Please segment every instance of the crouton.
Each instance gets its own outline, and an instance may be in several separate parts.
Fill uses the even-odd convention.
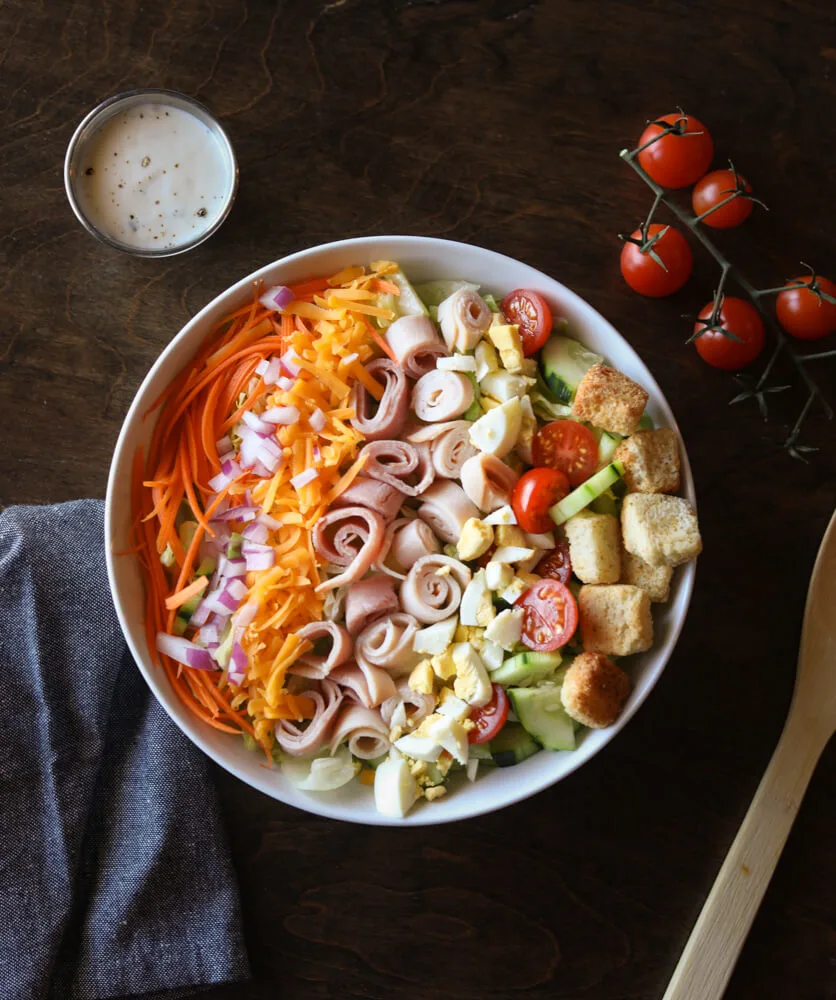
[[[668,427],[654,430],[640,430],[619,444],[612,458],[624,464],[624,478],[629,492],[656,493],[676,493],[680,484],[680,469],[679,446],[676,433]]]
[[[572,407],[573,415],[605,430],[624,435],[632,435],[636,430],[648,399],[647,392],[623,373],[602,364],[595,364],[587,371],[578,385]]]
[[[585,584],[606,584],[618,582],[621,570],[620,563],[620,532],[617,518],[609,514],[598,514],[584,509],[564,523],[564,529],[569,546],[572,568],[575,574]]]
[[[653,627],[650,599],[646,592],[637,587],[621,584],[607,585],[583,585],[578,600],[581,635],[585,651],[624,656],[644,651],[651,647],[653,640]]]
[[[624,546],[629,551],[654,567],[679,565],[697,556],[703,548],[696,513],[687,499],[661,494],[631,493],[624,498],[621,515],[621,522]]]
[[[664,602],[668,600],[673,570],[671,566],[665,565],[657,567],[652,566],[639,557],[625,549],[621,555],[621,573],[620,582],[638,587],[647,593],[652,602]]]
[[[561,700],[568,715],[578,722],[591,728],[604,728],[613,724],[619,716],[630,689],[630,682],[627,674],[605,655],[594,652],[583,652],[575,658],[567,670],[561,688]]]

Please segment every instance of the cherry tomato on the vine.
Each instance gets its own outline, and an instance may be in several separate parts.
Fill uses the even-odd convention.
[[[483,706],[475,709],[470,713],[469,718],[475,724],[475,728],[468,731],[468,742],[472,744],[481,744],[486,743],[493,739],[502,728],[507,720],[509,709],[509,700],[505,691],[499,684],[492,684],[493,695],[490,702]]]
[[[543,346],[551,333],[553,323],[551,311],[545,299],[537,292],[527,289],[516,289],[504,298],[501,303],[502,313],[510,323],[518,325],[524,354],[529,357]]]
[[[692,193],[692,205],[695,215],[700,216],[719,205],[737,190],[739,184],[747,193],[752,191],[751,185],[743,176],[731,169],[719,169],[711,172],[702,177],[695,186]],[[718,229],[726,229],[738,226],[751,215],[753,204],[751,199],[739,194],[723,206],[712,211],[701,220],[704,225]]]
[[[554,528],[554,524],[548,512],[550,507],[564,498],[572,489],[566,473],[553,468],[541,467],[531,469],[524,473],[517,482],[511,495],[511,504],[519,526],[526,532],[539,533],[548,532]]]
[[[739,339],[735,340],[718,330],[706,330],[705,324],[712,317],[714,302],[708,303],[700,312],[693,332],[698,335],[695,341],[696,348],[702,359],[714,367],[730,371],[739,370],[754,361],[760,355],[765,339],[765,331],[763,321],[754,306],[741,298],[725,297],[718,318],[720,326]]]
[[[684,285],[691,273],[693,265],[693,255],[685,237],[672,227],[654,223],[647,227],[646,235],[641,229],[636,229],[624,243],[621,253],[620,264],[622,274],[628,284],[637,292],[648,297],[662,297],[676,292]]]
[[[534,465],[556,469],[564,473],[573,487],[578,486],[591,476],[596,470],[598,465],[598,447],[593,434],[587,427],[576,421],[568,419],[561,419],[549,423],[542,427],[535,436],[533,444]]]
[[[647,126],[639,139],[639,148],[663,131],[664,124],[677,125],[677,131],[665,134],[638,154],[639,164],[656,183],[666,188],[680,188],[692,185],[706,173],[713,157],[713,143],[707,128],[694,116],[671,113],[663,116]]]
[[[776,302],[776,312],[779,323],[787,333],[796,338],[807,340],[817,340],[836,330],[836,304],[819,297],[815,292],[807,288],[796,288],[783,291],[778,294]],[[836,299],[836,283],[820,276],[814,276],[818,290]],[[792,283],[810,284],[814,275],[807,275],[792,279]]]

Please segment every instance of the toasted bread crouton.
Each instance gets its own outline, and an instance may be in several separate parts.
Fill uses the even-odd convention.
[[[665,565],[658,567],[652,566],[639,557],[625,549],[621,554],[621,575],[620,582],[638,587],[647,593],[652,602],[664,602],[668,600],[673,570],[671,566]]]
[[[601,653],[618,656],[625,656],[644,651],[651,647],[653,640],[653,627],[650,599],[646,592],[637,587],[621,584],[608,585],[583,585],[578,600],[581,635],[585,651]]]
[[[605,430],[629,436],[635,432],[647,402],[648,394],[642,387],[617,370],[601,364],[595,364],[585,374],[578,385],[572,407],[573,415]]]
[[[620,561],[620,530],[617,518],[612,515],[594,513],[588,510],[583,510],[566,521],[564,527],[569,546],[572,568],[575,574],[585,584],[605,584],[618,582],[621,570]]]
[[[621,461],[624,466],[624,478],[629,492],[656,493],[676,493],[680,484],[680,469],[679,446],[676,433],[667,427],[653,430],[640,430],[618,444],[612,459]]]
[[[575,658],[567,670],[561,688],[561,700],[568,715],[578,722],[591,728],[604,728],[613,724],[619,716],[630,689],[630,682],[627,674],[605,655],[593,652],[583,652]]]
[[[622,534],[625,548],[652,566],[677,566],[697,556],[702,549],[702,545],[696,513],[687,499],[662,494],[630,493],[624,498],[621,515]]]

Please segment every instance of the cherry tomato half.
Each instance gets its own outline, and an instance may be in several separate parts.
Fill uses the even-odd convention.
[[[709,172],[697,182],[692,193],[692,205],[695,215],[700,216],[725,200],[736,190],[738,179],[745,191],[751,192],[751,186],[743,176],[730,169],[723,169]],[[726,229],[738,226],[751,215],[753,204],[749,198],[739,195],[722,207],[710,212],[701,222],[707,226],[719,229]]]
[[[507,720],[509,709],[509,700],[505,691],[499,684],[492,684],[493,694],[490,702],[470,713],[469,718],[477,727],[468,731],[468,742],[472,744],[481,744],[486,743],[493,739],[502,728]]]
[[[642,241],[647,250],[630,241],[624,243],[621,253],[620,263],[622,275],[630,286],[640,294],[650,297],[662,297],[676,292],[684,285],[691,273],[693,265],[692,252],[684,236],[672,227],[654,223],[647,228],[646,241],[640,228],[633,232],[629,239]],[[651,250],[662,260],[664,267],[651,256]]]
[[[510,323],[518,325],[524,354],[529,356],[535,353],[544,345],[551,332],[553,323],[551,311],[545,299],[537,292],[526,289],[517,289],[505,297],[501,303],[502,313]]]
[[[550,507],[565,497],[571,490],[569,479],[563,472],[552,468],[541,467],[531,469],[522,475],[515,485],[511,497],[511,505],[519,525],[524,531],[536,533],[548,532],[554,528],[554,524],[548,513]]]
[[[531,586],[516,600],[515,605],[523,609],[522,642],[530,648],[539,651],[553,651],[565,645],[573,636],[578,624],[578,608],[574,597],[566,585],[556,580],[543,578]]]
[[[533,457],[535,466],[543,466],[561,471],[567,476],[571,485],[575,487],[581,484],[596,471],[598,464],[598,447],[593,434],[585,425],[570,419],[563,419],[548,423],[535,435],[533,446]]]
[[[657,122],[675,124],[682,118],[682,131],[693,134],[668,133],[638,154],[639,164],[655,182],[666,188],[680,188],[692,185],[706,173],[713,157],[713,143],[707,128],[696,118],[673,113],[662,116]],[[640,147],[663,131],[663,127],[655,122],[646,127],[639,140]]]
[[[777,295],[776,310],[778,321],[787,333],[796,338],[807,340],[817,340],[836,330],[836,305],[818,297],[815,293],[803,288],[785,290]],[[836,298],[836,283],[826,278],[816,277],[817,284],[821,291]],[[813,278],[810,274],[792,280],[799,283],[809,284]]]
[[[695,341],[696,348],[703,360],[714,367],[730,371],[739,370],[754,361],[762,351],[765,339],[764,325],[756,309],[747,300],[731,297],[725,297],[719,317],[722,327],[740,339],[735,341],[718,331],[707,331],[699,335]],[[713,303],[709,303],[698,313],[698,320],[707,320],[712,316]],[[697,322],[694,328],[695,334],[704,329],[703,323]]]
[[[554,579],[564,584],[568,584],[572,574],[572,567],[569,547],[567,541],[559,538],[555,542],[555,547],[537,563],[536,571],[541,577]]]

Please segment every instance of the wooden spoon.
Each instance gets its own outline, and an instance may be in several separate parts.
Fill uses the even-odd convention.
[[[664,1000],[719,1000],[722,996],[782,850],[819,757],[836,728],[836,516],[834,512],[819,549],[808,591],[793,700],[781,738],[740,828],[697,921],[664,996]]]

